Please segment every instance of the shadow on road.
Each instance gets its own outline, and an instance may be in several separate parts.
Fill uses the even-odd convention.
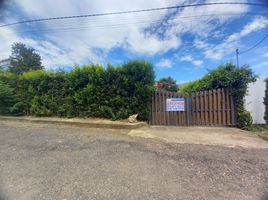
[[[261,200],[268,200],[268,192],[266,192],[262,198]]]

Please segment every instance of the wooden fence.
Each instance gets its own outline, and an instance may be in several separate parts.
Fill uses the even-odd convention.
[[[235,110],[233,97],[229,88],[220,88],[216,90],[203,91],[194,93],[188,96],[182,94],[164,91],[157,91],[152,94],[151,115],[149,122],[152,125],[167,125],[184,126],[188,125],[219,126],[231,126],[236,124]],[[185,105],[184,107],[184,111],[167,111],[166,102],[168,98],[184,98]]]

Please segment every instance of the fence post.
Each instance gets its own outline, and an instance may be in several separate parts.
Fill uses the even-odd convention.
[[[192,109],[191,111],[192,105],[192,99],[190,94],[189,96],[185,96],[186,100],[186,105],[187,105],[186,109],[187,113],[187,124],[188,126],[192,125]]]

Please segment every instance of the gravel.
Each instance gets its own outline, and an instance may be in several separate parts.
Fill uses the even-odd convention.
[[[144,139],[127,136],[127,130],[92,129],[67,126],[9,122],[0,121],[0,200],[5,199],[27,200],[32,199],[71,199],[116,199],[120,200],[149,199],[159,200],[176,199],[209,199],[220,199],[245,200],[249,199],[268,200],[268,149],[257,149],[229,148],[216,146],[185,144],[171,144],[149,139]]]

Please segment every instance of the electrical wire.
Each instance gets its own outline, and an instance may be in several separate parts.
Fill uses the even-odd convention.
[[[239,52],[239,54],[243,54],[248,52],[255,48],[259,45],[268,37],[268,32],[261,40],[251,47],[249,49]]]
[[[162,19],[158,20],[153,20],[155,21],[147,20],[137,21],[133,22],[125,21],[127,23],[111,24],[100,24],[96,23],[88,24],[87,23],[83,24],[71,24],[69,25],[67,24],[63,26],[55,26],[55,28],[52,26],[48,25],[48,28],[36,29],[38,28],[18,31],[16,33],[20,34],[27,33],[45,33],[54,32],[52,33],[59,32],[78,31],[82,30],[91,29],[103,29],[107,28],[109,29],[120,28],[124,29],[125,28],[129,28],[129,26],[124,26],[127,25],[142,24],[146,24],[155,25],[163,21]],[[238,15],[242,15],[243,14],[232,13],[225,13],[223,14],[209,14],[201,15],[187,16],[183,16],[177,17],[172,19],[172,22],[177,22],[181,22],[181,19],[196,18],[204,17],[219,16],[227,16]],[[261,15],[265,13],[243,13],[244,16],[248,14],[252,15]]]
[[[28,23],[45,21],[58,20],[70,19],[77,18],[84,18],[101,16],[116,15],[129,14],[133,13],[148,12],[164,10],[176,9],[190,7],[206,6],[217,5],[241,5],[260,6],[265,6],[265,4],[257,3],[237,2],[216,2],[214,3],[202,3],[194,4],[182,5],[165,7],[153,8],[136,10],[122,11],[114,12],[100,13],[83,15],[65,16],[58,17],[44,18],[30,20],[20,21],[12,23],[9,23],[1,25],[0,26],[1,27],[11,26],[21,24]]]

